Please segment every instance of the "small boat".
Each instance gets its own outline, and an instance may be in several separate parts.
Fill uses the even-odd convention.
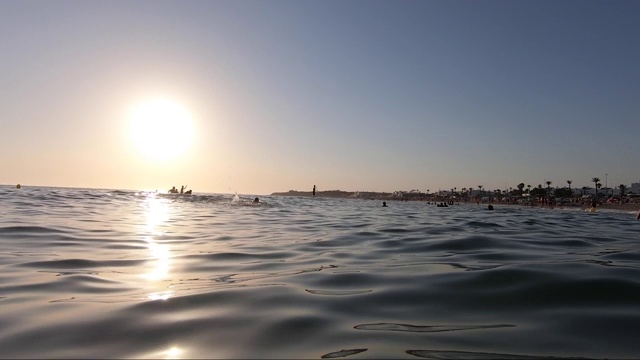
[[[192,190],[188,190],[183,193],[176,192],[172,192],[164,193],[157,194],[158,197],[167,198],[186,197],[184,196],[188,197],[192,196]]]

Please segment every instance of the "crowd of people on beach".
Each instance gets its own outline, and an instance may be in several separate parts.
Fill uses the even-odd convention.
[[[518,205],[526,207],[539,207],[552,209],[556,207],[578,207],[587,212],[594,213],[600,208],[619,210],[630,210],[637,211],[635,218],[640,221],[640,198],[634,197],[627,197],[623,200],[612,197],[601,197],[599,200],[592,196],[588,195],[572,198],[560,199],[549,196],[531,197],[505,197],[501,198],[488,196],[458,199],[456,196],[439,196],[433,195],[426,203],[435,205],[438,207],[447,207],[460,204],[459,200],[465,203],[487,204],[486,210],[494,210],[494,204],[513,205]],[[407,198],[395,199],[402,202],[408,201]],[[388,207],[387,202],[383,201],[382,207]]]

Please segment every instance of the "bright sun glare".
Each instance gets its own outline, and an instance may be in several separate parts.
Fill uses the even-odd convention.
[[[193,126],[191,116],[184,108],[174,101],[163,99],[151,100],[140,104],[133,109],[130,115],[130,135],[135,146],[141,155],[148,159],[156,161],[168,161],[173,160],[185,153],[193,141]]]

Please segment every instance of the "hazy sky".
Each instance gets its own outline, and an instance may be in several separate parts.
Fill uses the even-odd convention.
[[[48,1],[0,0],[0,184],[12,184],[125,189],[159,189],[188,184],[195,192],[258,194],[292,190],[331,189],[370,191],[431,190],[484,186],[488,190],[515,186],[521,182],[535,186],[549,180],[560,187],[573,180],[572,187],[592,186],[591,177],[599,177],[611,187],[640,181],[640,1],[438,1],[268,1]],[[152,139],[162,142],[162,149],[133,134],[132,122],[143,121]],[[132,115],[139,106],[152,107],[141,121]],[[164,161],[146,155],[141,147],[161,155]],[[169,138],[154,129],[172,129]]]

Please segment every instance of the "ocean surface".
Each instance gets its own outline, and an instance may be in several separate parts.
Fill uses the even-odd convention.
[[[442,208],[423,202],[388,202],[389,207],[381,208],[381,201],[260,196],[262,204],[252,205],[253,195],[197,194],[190,196],[163,196],[132,191],[62,188],[0,186],[0,358],[388,358],[469,359],[595,358],[624,359],[640,358],[640,223],[633,213],[601,210],[593,214],[576,209],[546,209],[496,205],[494,211],[487,211],[484,205],[465,204]]]

